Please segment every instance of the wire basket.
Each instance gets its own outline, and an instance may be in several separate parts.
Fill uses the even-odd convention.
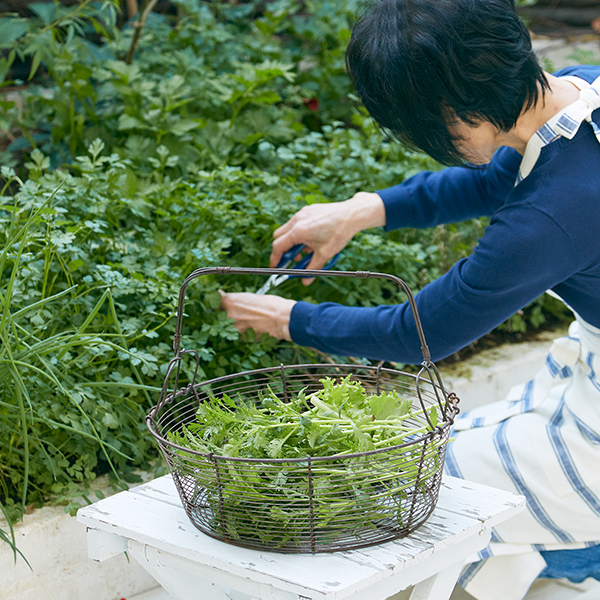
[[[285,274],[287,270],[216,267],[196,270],[183,283],[179,297],[177,326],[174,341],[175,357],[170,361],[159,401],[146,418],[147,425],[163,452],[188,517],[198,529],[210,536],[243,547],[287,553],[329,552],[370,546],[406,536],[426,521],[436,506],[451,425],[458,411],[458,398],[444,388],[438,371],[430,357],[412,293],[403,281],[390,275],[364,272],[297,270],[303,276],[328,276],[390,279],[405,292],[412,308],[424,358],[419,371],[416,375],[380,366],[313,364],[273,367],[238,373],[196,383],[200,355],[194,350],[183,350],[180,345],[186,288],[192,279],[207,274]],[[308,394],[322,389],[321,379],[328,377],[336,382],[348,376],[360,380],[367,392],[377,394],[394,390],[405,400],[410,398],[414,410],[408,424],[423,432],[398,445],[360,453],[332,456],[310,456],[294,459],[251,459],[203,453],[173,443],[167,438],[195,420],[198,406],[210,398],[222,399],[224,394],[238,402],[259,403],[262,393],[269,389],[286,403],[302,390]],[[185,356],[196,358],[195,372],[189,384],[179,388],[180,370]],[[431,407],[436,407],[437,423],[432,422]],[[169,381],[174,376],[175,386],[169,392]]]

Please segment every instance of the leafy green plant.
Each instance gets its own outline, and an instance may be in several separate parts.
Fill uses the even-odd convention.
[[[75,484],[94,479],[103,462],[119,481],[119,470],[127,471],[127,463],[141,464],[148,459],[148,446],[139,443],[140,424],[150,388],[142,381],[141,373],[149,374],[157,370],[154,357],[131,348],[120,327],[110,289],[98,290],[97,299],[90,299],[93,290],[74,283],[69,265],[64,262],[64,249],[72,236],[52,229],[52,218],[61,213],[56,207],[60,186],[30,207],[23,207],[18,193],[13,203],[0,205],[0,237],[3,249],[0,255],[0,338],[2,342],[0,350],[0,494],[4,512],[14,518],[27,504],[41,502],[48,494],[63,495]],[[16,179],[5,169],[8,179],[5,189]]]
[[[60,3],[30,3],[29,8],[35,16],[28,19],[11,15],[3,17],[0,21],[0,49],[8,49],[9,53],[0,65],[0,72],[5,78],[16,57],[22,60],[31,58],[29,81],[33,78],[41,64],[47,60],[52,51],[48,44],[52,44],[60,37],[68,39],[92,31],[106,35],[109,28],[114,27],[116,20],[116,14],[119,4],[116,0],[104,0],[100,3],[84,0],[73,7],[64,6]]]
[[[336,456],[369,451],[396,445],[428,432],[437,424],[437,410],[434,405],[427,411],[431,424],[425,419],[423,409],[413,410],[411,400],[402,400],[395,391],[369,395],[360,381],[347,377],[337,382],[329,378],[321,379],[322,389],[309,395],[302,391],[289,402],[284,402],[270,390],[256,403],[239,398],[233,399],[225,394],[220,398],[212,396],[209,401],[200,404],[196,413],[197,421],[183,426],[180,432],[168,434],[170,441],[207,455],[211,453],[230,457],[257,458],[304,458],[308,456]]]
[[[168,435],[169,441],[200,454],[177,450],[181,464],[175,467],[176,477],[198,475],[195,494],[210,506],[210,528],[226,537],[251,542],[257,538],[276,547],[300,548],[311,533],[321,542],[329,539],[334,544],[340,532],[338,521],[358,534],[386,523],[391,530],[405,531],[410,521],[410,497],[430,493],[431,478],[438,474],[446,437],[435,433],[439,413],[435,406],[425,409],[399,397],[395,391],[368,394],[362,383],[347,377],[339,380],[321,379],[322,388],[309,394],[302,390],[287,403],[270,390],[256,398],[211,397],[198,405],[195,421]],[[220,460],[217,475],[209,468],[215,456],[228,458]],[[307,457],[331,457],[331,460],[306,462]],[[393,468],[379,469],[379,462],[393,464]],[[362,454],[379,450],[385,454]],[[257,459],[239,462],[232,459]],[[278,458],[276,463],[262,462]]]

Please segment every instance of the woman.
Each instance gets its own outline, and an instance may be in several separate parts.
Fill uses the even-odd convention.
[[[576,313],[579,332],[556,342],[541,373],[507,400],[465,414],[456,422],[456,441],[448,448],[447,469],[452,474],[526,495],[528,509],[495,530],[492,543],[463,573],[461,582],[476,599],[515,600],[523,597],[533,580],[547,567],[541,552],[600,545],[600,384],[595,375],[600,369],[600,112],[600,67],[573,67],[552,75],[543,72],[533,54],[530,39],[510,0],[378,0],[356,24],[347,52],[347,64],[360,98],[378,124],[400,140],[453,167],[440,172],[420,174],[395,187],[373,193],[360,193],[345,202],[305,207],[275,232],[271,267],[294,244],[303,243],[315,253],[309,268],[320,268],[360,230],[370,227],[424,227],[487,215],[492,220],[474,253],[423,289],[415,298],[433,359],[443,358],[481,337],[548,289],[561,297]],[[247,327],[331,353],[417,363],[421,361],[414,322],[408,305],[352,308],[330,303],[313,305],[272,296],[258,298],[251,294],[226,294],[222,303],[241,331]]]

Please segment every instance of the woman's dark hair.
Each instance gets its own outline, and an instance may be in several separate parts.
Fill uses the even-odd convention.
[[[410,147],[420,149],[443,164],[463,164],[465,159],[457,148],[458,137],[448,129],[457,118],[471,125],[487,121],[504,131],[509,131],[523,112],[533,106],[549,87],[532,48],[529,33],[517,15],[513,0],[376,0],[356,23],[346,53],[347,69],[355,85],[359,97],[374,120],[384,129]]]

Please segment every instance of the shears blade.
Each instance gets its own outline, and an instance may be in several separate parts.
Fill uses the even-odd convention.
[[[309,264],[312,258],[313,254],[311,253],[305,256],[292,267],[289,274],[271,275],[264,285],[255,292],[258,295],[264,295],[274,287],[276,287],[284,282],[288,279],[298,277],[302,277],[302,275],[294,275],[294,271],[298,269],[305,269]],[[297,244],[283,254],[277,268],[282,269],[288,268],[294,260],[305,248],[305,244]],[[341,253],[337,253],[332,259],[323,269],[326,270],[334,266],[338,259]]]

